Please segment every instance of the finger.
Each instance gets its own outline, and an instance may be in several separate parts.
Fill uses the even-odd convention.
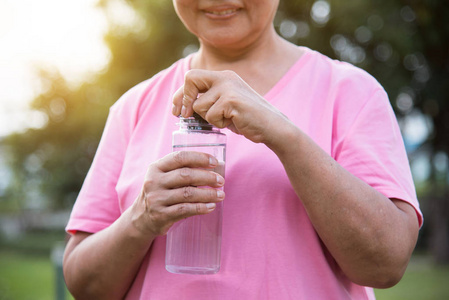
[[[202,117],[205,119],[205,117],[207,113],[211,108],[218,100],[220,98],[220,94],[213,88],[210,89],[210,90],[203,94],[193,102],[192,107],[193,111],[197,113]]]
[[[176,116],[180,116],[182,107],[182,100],[184,93],[183,91],[184,87],[182,86],[177,90],[173,96],[173,103],[172,114]]]
[[[222,189],[204,188],[190,186],[180,188],[169,191],[169,195],[166,199],[165,205],[170,206],[182,203],[217,203],[223,201],[225,197],[225,193]]]
[[[177,151],[167,155],[154,163],[157,168],[163,172],[168,172],[177,169],[186,167],[195,168],[215,168],[218,164],[218,160],[213,156],[209,154],[201,152],[191,151]]]
[[[202,169],[186,168],[180,168],[164,174],[161,179],[161,186],[167,189],[171,189],[188,186],[207,186],[211,187],[216,188],[220,187],[224,185],[224,178],[220,174]]]
[[[191,70],[186,73],[185,78],[185,82],[183,88],[183,95],[181,113],[182,117],[190,117],[193,113],[193,102],[198,98],[198,94],[207,92],[213,85],[217,78],[216,72],[204,70]]]
[[[216,207],[216,203],[181,203],[167,207],[166,212],[172,217],[174,222],[193,216],[206,214],[212,212]]]
[[[218,128],[224,128],[230,126],[232,122],[233,117],[237,114],[234,109],[232,105],[227,105],[223,103],[225,101],[221,101],[221,98],[218,98],[213,105],[209,108],[204,117],[207,122],[213,125]]]

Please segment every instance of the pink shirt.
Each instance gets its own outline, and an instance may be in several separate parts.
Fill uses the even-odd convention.
[[[164,270],[166,236],[158,237],[153,243],[129,292],[126,299],[218,299],[375,299],[372,289],[356,285],[348,280],[318,237],[278,158],[264,144],[255,144],[225,129],[228,136],[222,250],[222,263],[220,271],[213,275],[175,275]],[[421,225],[422,219],[407,159],[398,125],[384,90],[369,74],[349,64],[335,61],[304,47],[305,53],[265,97],[346,169],[388,197],[402,199],[415,207]],[[190,56],[128,91],[112,108],[97,154],[75,205],[67,228],[68,232],[79,230],[93,233],[108,227],[130,206],[139,194],[148,165],[171,152],[171,134],[176,128],[177,118],[171,115],[172,95],[182,85],[185,72],[189,70]]]

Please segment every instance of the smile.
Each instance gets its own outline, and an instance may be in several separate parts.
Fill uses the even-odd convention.
[[[226,9],[228,10],[216,11],[206,11],[207,13],[215,15],[220,16],[231,14],[239,10],[237,9]]]

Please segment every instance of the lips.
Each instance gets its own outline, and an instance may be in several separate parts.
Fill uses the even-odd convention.
[[[232,14],[238,11],[240,9],[234,8],[233,9],[219,10],[206,10],[205,9],[206,13],[215,15],[220,16],[229,15],[227,14]]]
[[[233,5],[223,5],[219,6],[216,6],[204,8],[202,9],[208,17],[212,18],[213,19],[226,19],[230,18],[240,11],[241,7]]]

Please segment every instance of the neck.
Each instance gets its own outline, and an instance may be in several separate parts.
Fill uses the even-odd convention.
[[[277,35],[273,28],[265,36],[243,47],[231,46],[224,48],[217,48],[200,40],[200,48],[198,52],[192,60],[192,68],[198,68],[212,70],[230,70],[239,71],[234,68],[245,68],[246,65],[251,65],[258,62],[265,62],[266,64],[267,59],[273,59],[273,54],[281,52],[287,42]]]
[[[266,94],[280,79],[287,71],[299,58],[302,54],[302,50],[295,45],[288,42],[277,35],[274,35],[271,40],[260,41],[258,44],[240,51],[220,51],[213,48],[202,46],[191,62],[191,68],[203,69],[216,71],[227,70],[231,70],[235,72],[257,92],[261,95]]]
[[[200,49],[192,59],[191,64],[191,69],[203,69],[215,71],[230,70],[235,72],[258,93],[263,95],[269,91],[298,59],[302,55],[302,51],[298,47],[283,39],[272,28],[269,32],[252,43],[247,43],[247,47],[237,47],[219,48],[201,41]]]

